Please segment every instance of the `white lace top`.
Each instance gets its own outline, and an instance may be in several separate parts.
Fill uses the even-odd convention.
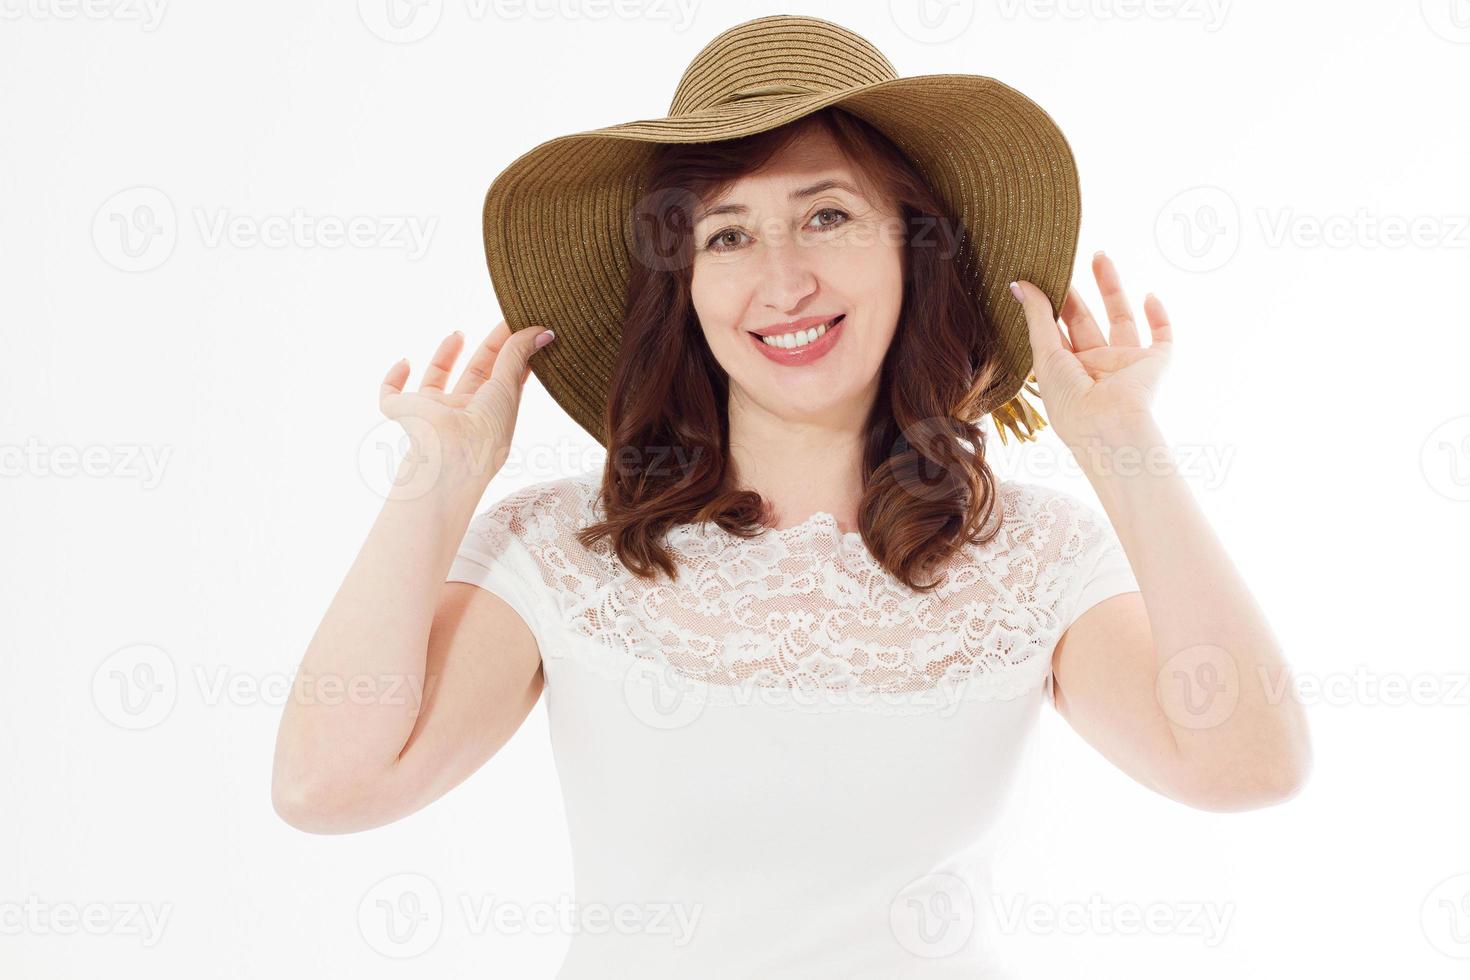
[[[599,473],[546,481],[510,494],[474,518],[447,579],[474,583],[502,597],[526,621],[540,646],[552,743],[572,840],[576,908],[584,915],[556,980],[599,978],[973,978],[992,966],[983,928],[989,829],[1000,811],[1050,682],[1050,656],[1060,636],[1081,613],[1107,597],[1138,588],[1114,531],[1100,511],[1059,490],[1001,480],[1002,529],[990,543],[967,546],[947,565],[948,581],[927,595],[905,587],[871,558],[858,532],[840,532],[832,515],[819,511],[799,524],[745,540],[712,524],[678,526],[666,537],[679,568],[678,582],[641,580],[622,568],[607,538],[587,550],[573,533],[598,518]]]

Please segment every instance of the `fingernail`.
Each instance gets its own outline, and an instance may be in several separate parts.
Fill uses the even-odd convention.
[[[1009,286],[1011,292],[1018,302],[1024,302],[1024,297],[1018,282],[1012,281]]]
[[[1104,257],[1105,254],[1103,250],[1099,250],[1094,253],[1094,259]]]
[[[543,347],[554,339],[554,332],[550,330],[546,330],[545,332],[537,336],[534,342],[534,348],[539,349]]]

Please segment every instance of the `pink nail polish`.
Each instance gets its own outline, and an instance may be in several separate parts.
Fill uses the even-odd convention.
[[[535,349],[539,349],[543,347],[554,339],[554,331],[548,330],[537,336],[534,342]]]
[[[1009,284],[1010,291],[1018,302],[1024,302],[1024,295],[1018,283],[1014,281]]]

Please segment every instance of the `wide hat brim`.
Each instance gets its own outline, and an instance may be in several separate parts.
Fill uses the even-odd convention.
[[[1069,286],[1080,226],[1080,195],[1075,160],[1059,127],[1033,100],[993,78],[959,73],[894,78],[815,94],[766,94],[668,117],[630,122],[552,139],[521,155],[494,180],[484,200],[483,227],[488,268],[504,320],[513,332],[536,324],[554,329],[557,340],[531,357],[532,370],[555,401],[584,429],[606,447],[606,403],[624,315],[624,293],[632,262],[634,208],[644,192],[643,171],[656,145],[731,140],[784,125],[827,106],[839,106],[878,128],[904,152],[966,231],[957,260],[988,325],[999,336],[999,375],[983,390],[976,390],[955,413],[970,422],[990,413],[1003,442],[1007,432],[1028,440],[1046,423],[1020,392],[1023,386],[1036,394],[1025,313],[1007,289],[1011,281],[1024,278],[1039,287],[1059,311]]]

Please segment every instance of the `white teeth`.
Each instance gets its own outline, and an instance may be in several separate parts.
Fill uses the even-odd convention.
[[[786,349],[791,349],[807,345],[823,335],[835,321],[835,320],[815,327],[770,337],[760,337],[761,341],[770,346]]]

